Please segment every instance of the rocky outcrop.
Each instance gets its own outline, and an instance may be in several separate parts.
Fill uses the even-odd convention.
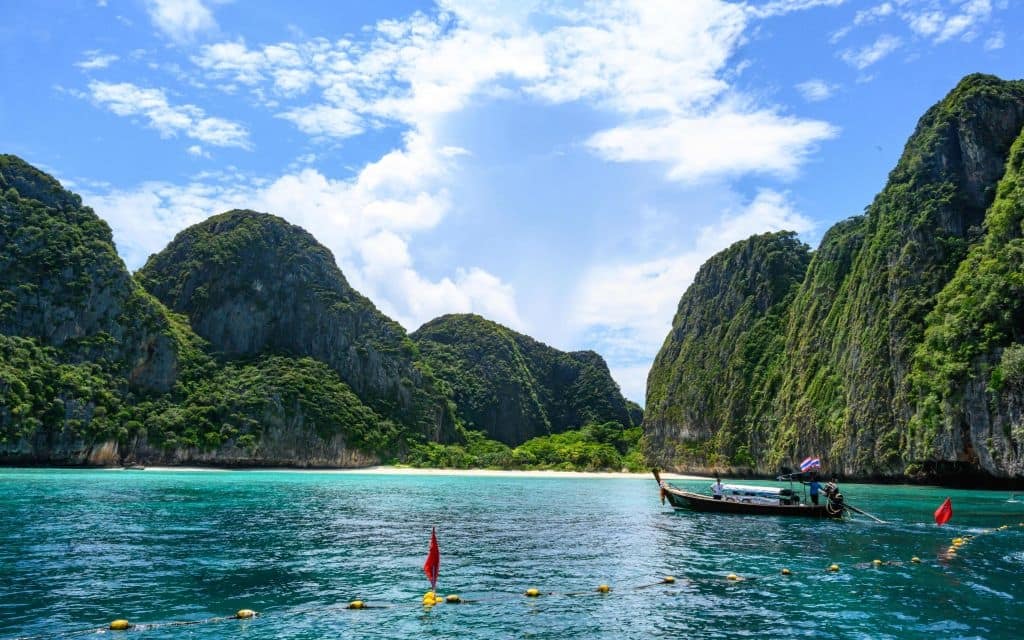
[[[715,464],[742,466],[749,464],[756,452],[763,449],[763,429],[748,417],[764,411],[767,398],[763,387],[765,376],[778,367],[782,355],[785,313],[798,286],[803,280],[811,253],[790,231],[754,236],[719,253],[704,264],[681,300],[670,332],[656,358],[648,378],[644,426],[647,456],[660,467],[693,465],[700,468]]]
[[[146,289],[172,310],[185,314],[196,332],[210,342],[212,348],[226,358],[245,357],[263,353],[281,353],[308,356],[330,365],[366,404],[385,417],[399,423],[432,440],[446,441],[454,437],[454,423],[445,398],[416,363],[415,348],[402,327],[378,311],[370,301],[352,288],[338,268],[330,251],[304,230],[277,217],[251,211],[229,211],[180,232],[164,251],[152,256],[136,276]]]
[[[966,470],[999,477],[1019,474],[1017,411],[1020,397],[990,383],[1004,367],[999,363],[1020,334],[1020,321],[1013,310],[1005,323],[983,325],[1000,336],[980,349],[968,349],[975,359],[966,366],[960,356],[939,355],[943,349],[958,355],[966,344],[978,344],[978,336],[956,334],[985,305],[981,300],[960,295],[968,283],[957,271],[978,274],[1003,282],[994,289],[975,283],[998,300],[1013,300],[1021,272],[1010,245],[991,247],[997,209],[1019,205],[1020,194],[1006,181],[1014,174],[1014,161],[995,198],[1013,144],[1024,125],[1024,81],[1005,82],[990,76],[970,75],[921,118],[887,184],[863,215],[840,223],[827,233],[792,301],[779,310],[783,342],[780,358],[774,358],[774,339],[745,359],[767,363],[754,374],[752,400],[741,412],[722,416],[708,387],[680,391],[665,404],[664,366],[681,338],[734,326],[736,311],[727,301],[725,317],[679,318],[649,378],[647,426],[655,433],[668,428],[679,435],[655,443],[653,455],[680,460],[668,445],[681,446],[703,462],[738,462],[728,456],[744,444],[750,453],[745,466],[770,474],[810,453],[822,456],[830,470],[856,477],[898,477]],[[683,364],[683,380],[703,380],[720,371],[722,358],[695,355]],[[696,305],[723,305],[719,292],[698,288],[687,292]],[[742,363],[731,363],[726,373],[733,376]],[[958,341],[944,340],[951,330]],[[1002,313],[1016,304],[1001,304]]]
[[[943,473],[962,468],[978,468],[992,475],[1024,476],[1024,319],[1024,136],[1022,132],[1010,152],[1006,172],[998,186],[994,203],[985,217],[985,239],[971,247],[952,280],[939,293],[935,307],[926,319],[924,341],[915,354],[912,381],[917,407],[907,439],[910,460],[920,461],[921,473]]]
[[[182,316],[171,312],[130,277],[114,250],[109,227],[50,177],[12,156],[0,156],[0,405],[0,464],[116,464],[124,462],[157,463],[311,466],[350,466],[367,464],[400,452],[412,431],[369,408],[335,370],[316,359],[256,352],[272,349],[266,342],[234,358],[215,359]],[[413,369],[398,386],[410,387],[408,406],[416,407],[423,390],[414,388],[415,365],[393,366],[394,356],[387,349],[413,348],[401,329],[389,336],[390,325],[371,308],[356,320],[375,327],[365,369],[385,379],[392,365],[401,375]],[[360,303],[357,294],[346,300],[333,298],[338,305]],[[300,270],[310,264],[299,256],[291,260]]]
[[[631,412],[602,357],[591,351],[563,352],[474,314],[453,314],[431,320],[412,334],[421,355],[437,376],[451,388],[458,414],[466,428],[483,431],[491,438],[515,447],[534,437],[558,433],[593,423],[617,422],[624,428],[632,425]]]
[[[151,298],[134,281],[115,251],[109,227],[82,203],[78,196],[64,190],[57,181],[14,156],[0,155],[0,292],[0,335],[34,338],[42,345],[58,348],[62,359],[67,362],[102,362],[109,371],[125,378],[133,387],[168,392],[178,375],[179,345],[165,309]]]

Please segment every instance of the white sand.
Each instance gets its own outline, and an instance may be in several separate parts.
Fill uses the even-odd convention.
[[[258,468],[250,469],[220,468],[214,467],[160,466],[146,466],[146,471],[189,472],[250,471],[262,471],[334,474],[385,475],[440,476],[493,477],[570,478],[627,478],[653,480],[651,473],[603,472],[585,472],[542,470],[501,470],[479,469],[428,469],[398,466],[381,465],[372,467],[339,469]],[[661,476],[665,479],[675,480],[684,479],[701,480],[709,478],[701,476],[684,475],[662,472]]]

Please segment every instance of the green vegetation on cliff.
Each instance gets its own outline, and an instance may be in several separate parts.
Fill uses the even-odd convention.
[[[746,445],[747,465],[768,474],[811,453],[823,455],[831,470],[852,475],[898,475],[943,467],[943,463],[967,463],[967,469],[997,475],[1024,473],[1019,453],[1020,395],[1004,398],[986,428],[976,428],[976,413],[989,413],[986,388],[1006,390],[1000,358],[1014,360],[1020,329],[1019,301],[1020,263],[1013,240],[1018,232],[1012,213],[1021,205],[1011,146],[1024,125],[1024,83],[973,74],[921,118],[886,186],[862,216],[841,222],[827,233],[794,294],[776,309],[774,322],[764,321],[764,345],[753,344],[745,357],[723,368],[723,357],[674,357],[692,336],[724,335],[735,327],[751,328],[751,319],[737,312],[723,288],[749,264],[738,264],[707,287],[691,286],[650,377],[646,421],[653,459],[669,465],[739,464],[734,454]],[[748,401],[737,406],[723,401],[738,377]],[[686,308],[722,307],[729,311],[721,315],[684,313]],[[665,386],[696,381],[671,397]],[[722,382],[717,393],[699,383],[714,379]],[[993,205],[1009,156],[1010,168]],[[739,408],[738,412],[723,411],[723,405]]]
[[[986,454],[997,468],[1012,468],[1020,463],[1015,451],[1024,440],[1024,297],[1024,134],[1020,135],[1011,149],[1005,175],[997,187],[995,200],[985,219],[983,241],[973,246],[955,274],[938,295],[936,305],[926,319],[924,340],[915,353],[913,381],[919,404],[908,443],[916,451],[930,451],[937,446],[962,450],[967,462],[977,463],[977,456]],[[974,444],[978,441],[991,445],[980,451]]]
[[[114,248],[110,228],[82,203],[79,197],[63,190],[54,179],[15,157],[4,154],[0,159],[0,334],[35,338],[41,345],[58,348],[62,362],[91,362],[99,364],[107,373],[125,378],[135,387],[167,391],[177,375],[180,348],[166,311],[131,278]]]
[[[226,361],[213,358],[206,342],[196,335],[185,318],[168,310],[132,278],[115,252],[109,227],[55,180],[14,156],[0,157],[0,459],[27,462],[116,462],[121,459],[255,463],[370,462],[375,451],[390,454],[402,448],[404,429],[370,409],[328,364],[308,358],[262,353],[245,354]],[[412,347],[401,328],[395,325],[397,349]],[[366,456],[351,455],[350,450],[366,452]]]
[[[433,468],[472,468],[583,471],[622,471],[643,472],[648,468],[640,449],[641,427],[635,427],[623,430],[618,422],[602,424],[593,423],[576,430],[533,438],[514,448],[492,439],[478,431],[467,431],[464,444],[450,445],[431,443],[415,446],[406,461],[414,466]]]
[[[751,450],[760,448],[761,443],[749,417],[765,410],[771,399],[764,388],[764,381],[772,377],[779,367],[784,345],[785,312],[805,274],[810,255],[808,248],[789,231],[759,235],[735,244],[705,262],[680,302],[672,329],[656,359],[648,379],[645,427],[649,454],[663,464],[752,466]]]
[[[330,366],[375,412],[398,424],[422,440],[450,440],[455,437],[454,420],[447,401],[428,370],[417,361],[415,347],[401,326],[377,310],[373,303],[352,288],[338,268],[330,251],[304,230],[275,216],[249,211],[231,211],[210,218],[179,233],[163,251],[152,256],[136,276],[146,289],[172,310],[185,314],[194,330],[211,344],[212,349],[226,357],[250,357],[267,352],[311,357]]]
[[[563,352],[474,314],[445,315],[427,323],[412,334],[421,356],[438,378],[450,388],[459,418],[466,429],[481,431],[491,438],[512,446],[517,446],[535,437],[561,433],[591,423],[617,422],[623,428],[632,426],[635,409],[628,406],[603,359],[593,351]]]

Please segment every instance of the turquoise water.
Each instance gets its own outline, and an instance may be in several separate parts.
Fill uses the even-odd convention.
[[[1007,503],[1008,494],[897,486],[842,485],[849,502],[892,522],[884,526],[862,519],[841,523],[674,512],[659,503],[654,480],[557,478],[431,477],[272,472],[187,472],[0,469],[0,637],[60,636],[93,629],[121,616],[137,623],[200,620],[252,607],[262,617],[182,627],[159,627],[122,634],[134,638],[686,638],[1014,638],[1024,625],[1024,503]],[[425,610],[419,602],[428,585],[422,573],[431,527],[436,525],[441,549],[440,591],[479,601]],[[954,520],[942,529],[931,523],[931,513],[947,494],[953,496]],[[944,557],[952,536],[977,535],[952,560]],[[340,607],[357,597],[379,607],[354,612]],[[636,589],[666,575],[678,576],[678,584]],[[529,586],[554,594],[531,600],[520,595]],[[613,587],[608,596],[593,592],[601,582]],[[725,580],[729,572],[748,578],[740,583]],[[872,568],[872,559],[902,563]],[[706,483],[678,482],[680,486],[703,489]],[[838,574],[824,571],[833,561],[842,567]],[[981,534],[1006,523],[1008,530]]]

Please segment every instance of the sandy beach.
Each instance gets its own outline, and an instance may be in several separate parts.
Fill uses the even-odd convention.
[[[510,477],[586,479],[653,479],[650,473],[607,472],[586,472],[543,470],[503,470],[481,469],[439,469],[381,465],[369,467],[342,469],[257,468],[250,469],[184,466],[146,466],[145,471],[178,472],[210,472],[241,471],[258,472],[262,471],[329,474],[370,475],[452,476],[477,477]],[[701,480],[707,477],[662,472],[661,476],[666,479],[675,480]],[[114,466],[111,470],[123,470]]]

